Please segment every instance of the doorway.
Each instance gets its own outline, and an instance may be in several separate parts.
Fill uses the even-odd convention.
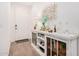
[[[25,39],[30,38],[31,32],[31,14],[32,6],[31,5],[27,5],[17,2],[19,3],[11,3],[12,7],[11,5],[12,10],[11,13],[12,11],[12,16],[13,24],[14,28],[12,32],[15,32],[13,34],[15,38],[15,39],[12,40],[15,41]]]

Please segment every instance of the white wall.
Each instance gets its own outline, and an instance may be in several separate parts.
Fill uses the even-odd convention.
[[[4,2],[0,2],[0,56],[3,55],[8,55],[9,51],[10,41],[9,34],[10,36],[9,27],[9,15],[10,3],[6,2],[8,3]]]
[[[15,36],[15,22],[16,24],[15,19],[15,14],[14,10],[15,12],[14,7],[11,2],[10,4],[10,10],[9,8],[10,12],[9,14],[10,18],[9,22],[10,28],[10,40],[11,42],[15,41],[16,37]]]
[[[56,18],[57,30],[59,32],[65,32],[63,33],[67,32],[72,34],[77,33],[79,33],[79,3],[76,2],[72,3],[64,2],[66,3],[62,2],[61,3],[57,3],[57,20]]]

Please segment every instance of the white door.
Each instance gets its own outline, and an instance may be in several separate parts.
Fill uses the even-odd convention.
[[[30,6],[22,5],[16,5],[15,8],[15,21],[16,21],[15,25],[16,29],[15,27],[16,33],[15,31],[16,36],[16,40],[18,40],[27,39],[29,36],[29,29],[30,23],[29,23],[31,12],[30,14],[31,8]]]

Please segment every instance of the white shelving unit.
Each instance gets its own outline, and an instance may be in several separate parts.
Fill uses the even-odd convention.
[[[40,37],[39,36],[37,37],[38,39],[41,38],[40,39],[45,41],[45,38]]]
[[[36,37],[36,43],[35,44],[32,42],[32,45],[41,56],[45,56],[48,55],[48,56],[54,56],[55,54],[56,56],[65,56],[66,55],[66,56],[77,56],[79,53],[78,53],[78,49],[77,48],[79,48],[79,46],[78,46],[78,37],[75,36],[73,35],[68,35],[67,36],[62,34],[58,34],[58,33],[48,33],[48,32],[43,32],[43,31],[33,31],[33,33],[36,33],[36,36],[35,37]],[[62,52],[63,50],[64,52]],[[32,35],[33,36],[33,34]],[[32,40],[33,41],[33,39]],[[43,50],[45,50],[43,51]],[[48,39],[47,39],[48,38]],[[36,44],[36,45],[35,45]]]

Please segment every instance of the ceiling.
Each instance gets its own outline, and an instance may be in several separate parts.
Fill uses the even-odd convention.
[[[11,4],[15,5],[19,4],[20,5],[36,5],[42,3],[40,4],[50,3],[52,2],[11,2]]]

